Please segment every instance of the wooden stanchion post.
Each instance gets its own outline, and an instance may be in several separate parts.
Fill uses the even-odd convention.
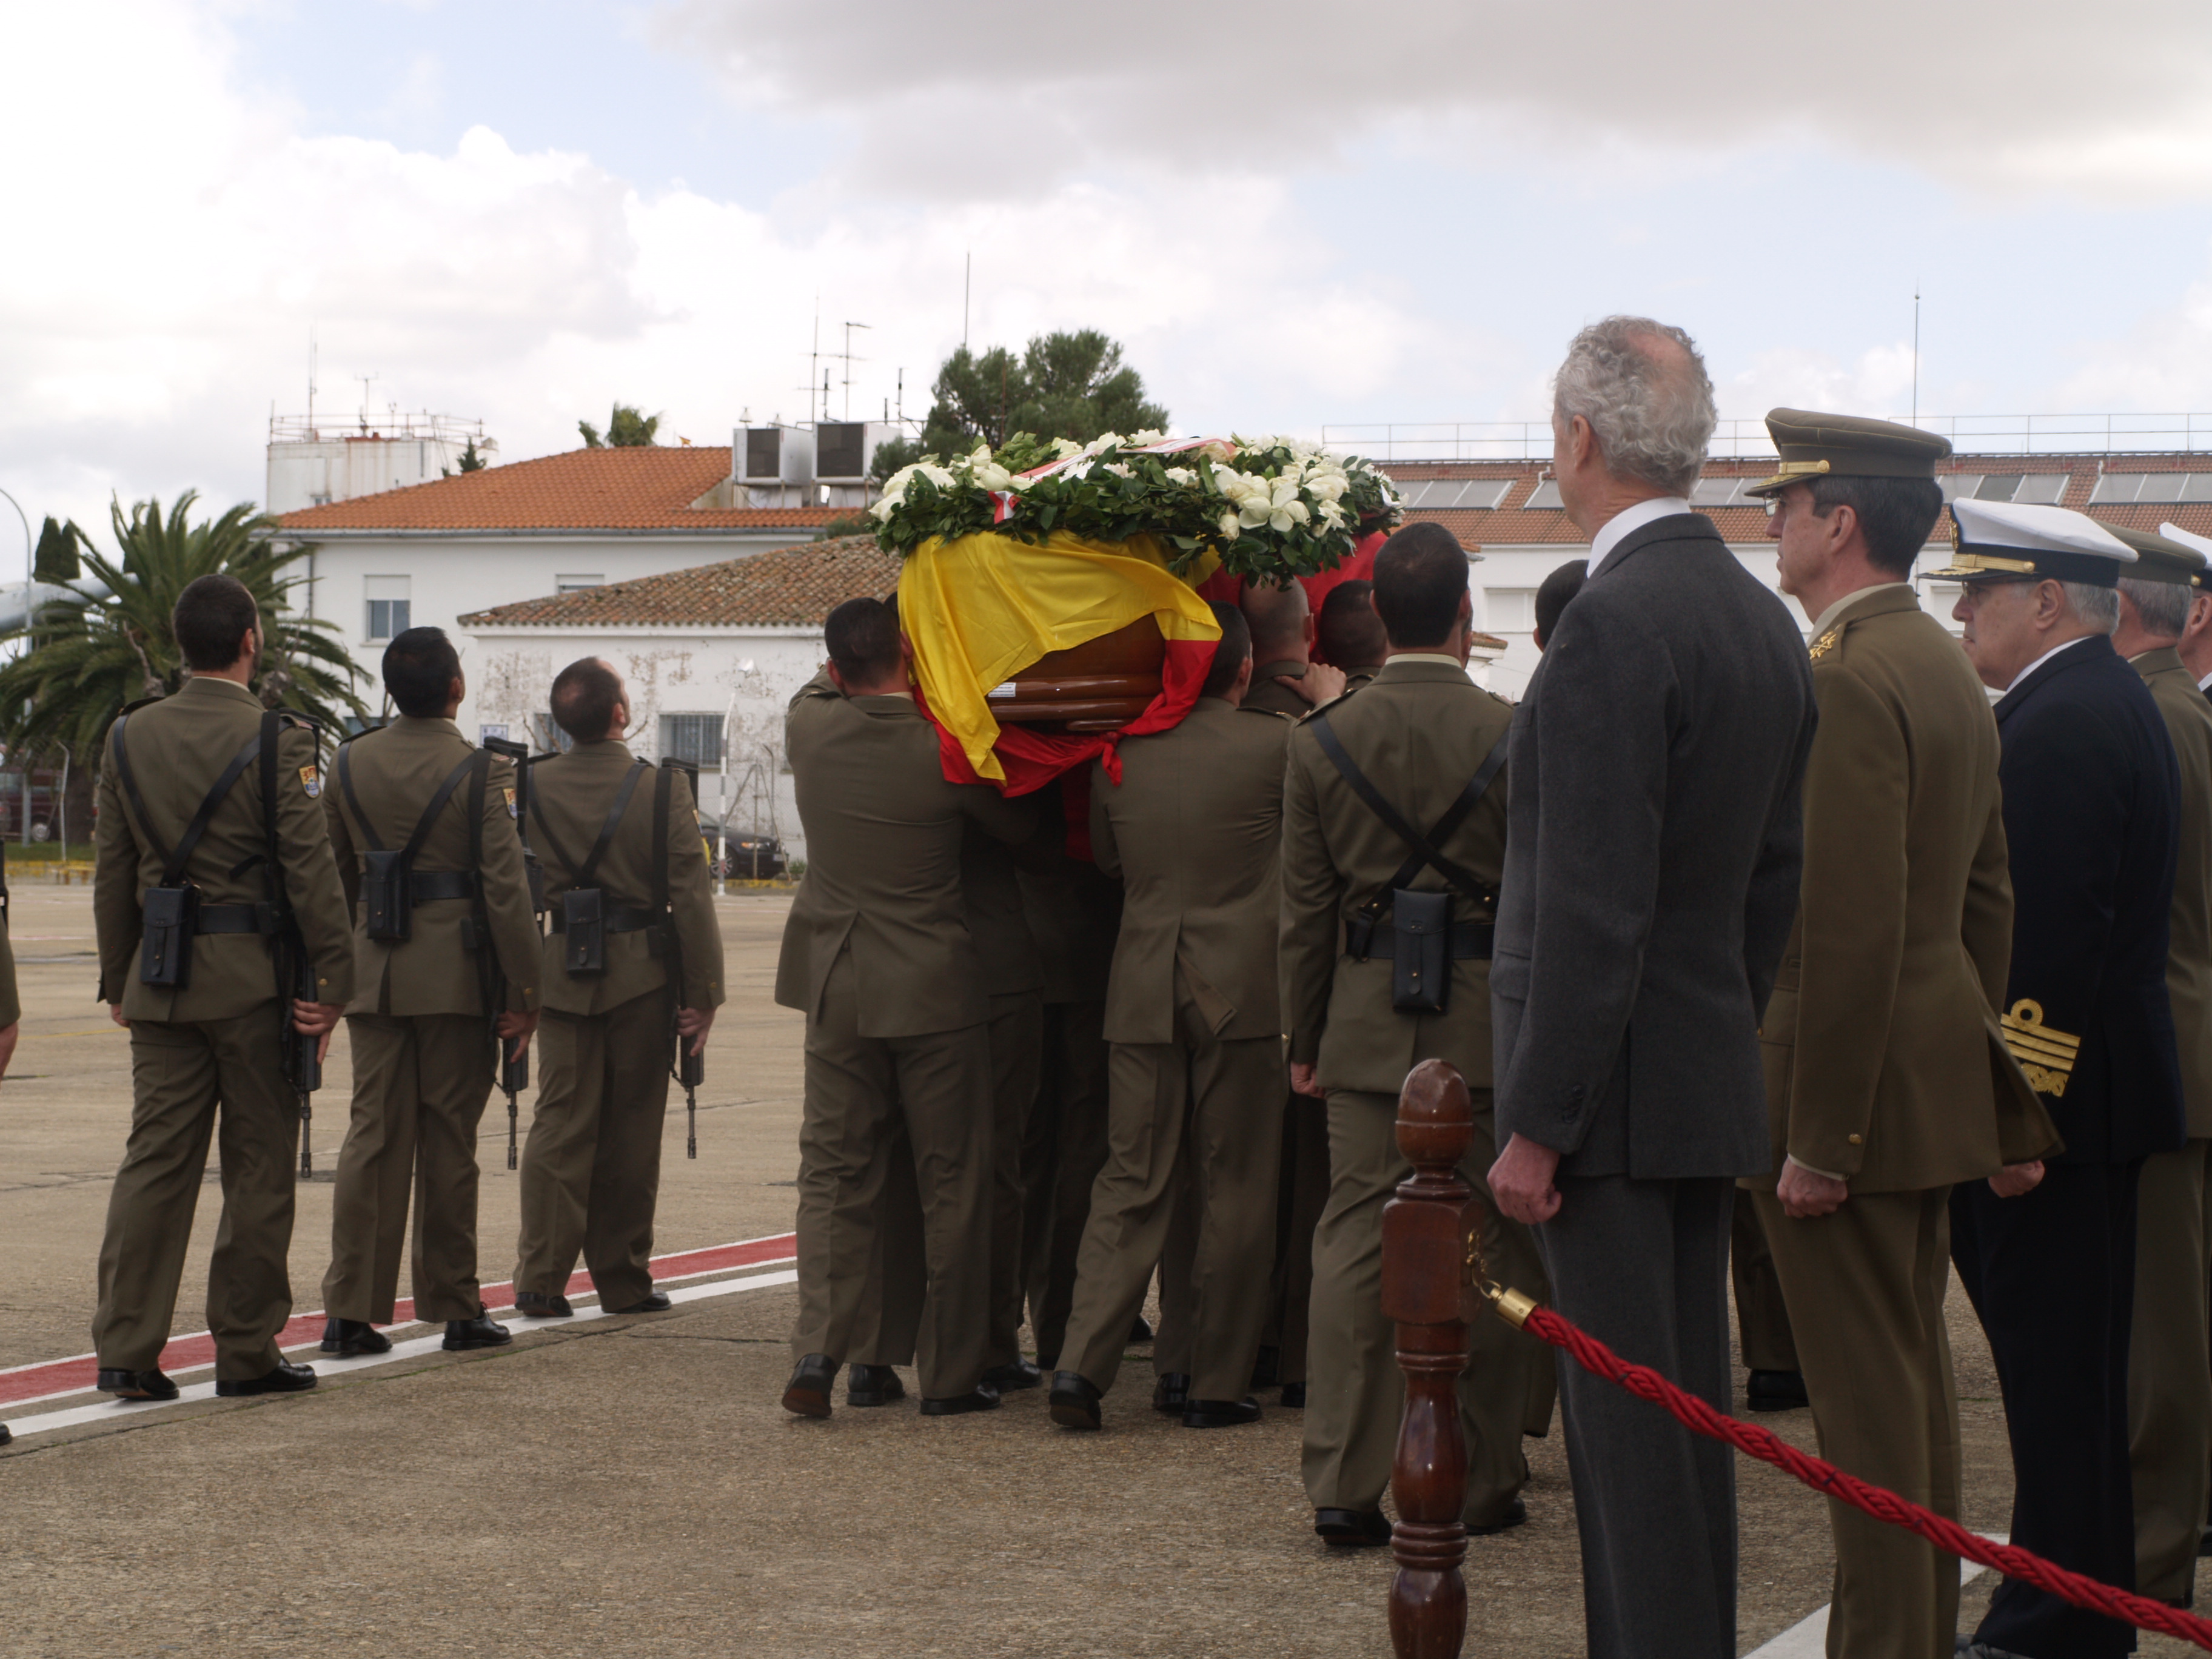
[[[1401,1091],[1396,1125],[1398,1146],[1414,1169],[1383,1212],[1381,1291],[1384,1314],[1396,1323],[1397,1358],[1407,1380],[1407,1401],[1393,1469],[1392,1491],[1398,1515],[1391,1541],[1397,1565],[1389,1600],[1389,1631],[1398,1659],[1454,1659],[1463,1650],[1468,1600],[1461,1568],[1467,1549],[1462,1515],[1467,1480],[1467,1452],[1456,1394],[1457,1379],[1468,1360],[1468,1338],[1463,1300],[1472,1189],[1456,1170],[1472,1144],[1474,1120],[1468,1091],[1459,1072],[1446,1061],[1430,1059],[1410,1072]]]

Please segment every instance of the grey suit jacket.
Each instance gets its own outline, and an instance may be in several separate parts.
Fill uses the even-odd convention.
[[[1816,716],[1806,646],[1779,599],[1744,570],[1701,514],[1662,518],[1630,535],[1567,609],[1513,719],[1508,836],[1492,980],[1497,1127],[1560,1151],[1563,1176],[1737,1176],[1764,1172],[1771,1163],[1757,1029],[1796,909],[1802,848],[1801,787]]]

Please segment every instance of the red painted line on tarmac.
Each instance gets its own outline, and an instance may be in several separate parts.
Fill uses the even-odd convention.
[[[795,1234],[787,1233],[651,1258],[657,1280],[669,1280],[795,1259]],[[89,1353],[0,1370],[0,1405],[93,1388],[97,1381],[97,1356]],[[171,1339],[162,1352],[159,1369],[172,1375],[211,1366],[216,1356],[212,1333],[202,1332]],[[326,1314],[319,1310],[294,1316],[276,1339],[280,1348],[289,1349],[319,1343]],[[510,1281],[482,1286],[483,1299],[488,1312],[511,1306],[514,1285]],[[593,1290],[588,1272],[573,1273],[564,1292],[571,1297]],[[397,1302],[393,1326],[415,1322],[412,1298]]]

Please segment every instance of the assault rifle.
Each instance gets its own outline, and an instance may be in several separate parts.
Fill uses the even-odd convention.
[[[653,904],[659,915],[656,924],[664,938],[672,983],[671,1016],[673,1051],[672,1076],[685,1091],[687,1116],[687,1158],[696,1159],[697,1153],[696,1089],[704,1081],[702,1054],[693,1052],[679,1025],[685,988],[680,935],[672,914],[668,861],[668,834],[673,774],[682,774],[691,798],[693,836],[697,837],[696,763],[671,757],[661,761],[663,774],[658,781],[655,797]]]
[[[510,1048],[496,1030],[509,988],[492,939],[483,892],[481,860],[478,856],[475,921],[479,970],[485,987],[485,1003],[498,1061],[500,1085],[507,1098],[509,1132],[506,1166],[510,1171],[518,1169],[519,1092],[529,1086],[529,1060],[526,1042]],[[486,738],[480,746],[511,760],[515,771],[514,818],[522,844],[534,915],[543,918],[543,872],[528,848],[527,831],[530,755],[526,745],[507,739]],[[480,836],[482,815],[478,811],[471,833]]]
[[[278,823],[279,750],[281,733],[288,726],[303,729],[310,735],[318,766],[322,757],[322,732],[315,721],[288,711],[270,710],[263,714],[258,762],[266,844],[264,878],[269,894],[269,933],[278,1008],[282,1073],[297,1097],[301,1132],[299,1177],[312,1179],[312,1093],[321,1086],[320,1037],[299,1031],[295,1023],[295,1000],[322,1001],[313,964],[288,893]]]

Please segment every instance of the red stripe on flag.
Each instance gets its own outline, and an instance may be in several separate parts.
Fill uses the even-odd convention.
[[[653,1258],[657,1279],[666,1280],[793,1259],[796,1235],[785,1234]],[[98,1368],[97,1356],[87,1354],[0,1371],[0,1405],[94,1387]],[[172,1339],[161,1352],[160,1370],[173,1374],[212,1365],[216,1355],[212,1334],[203,1332]],[[276,1340],[280,1348],[289,1349],[319,1342],[326,1314],[320,1310],[293,1316]],[[512,1281],[482,1286],[483,1301],[488,1310],[512,1305]],[[564,1294],[576,1296],[593,1289],[589,1273],[579,1272],[570,1276]],[[412,1298],[398,1301],[392,1325],[415,1322]]]

